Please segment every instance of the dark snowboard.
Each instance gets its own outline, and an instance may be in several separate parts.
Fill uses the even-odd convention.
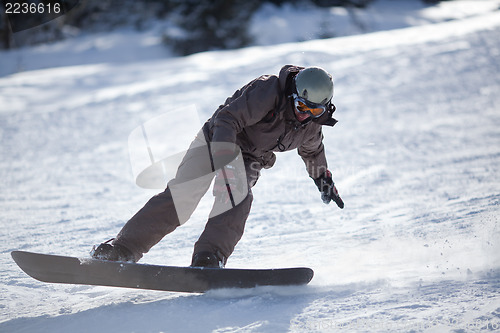
[[[229,288],[252,288],[258,286],[276,286],[301,285],[309,283],[313,276],[313,270],[306,268],[258,269],[231,269],[164,266],[121,262],[116,262],[43,254],[20,251],[13,251],[11,255],[20,268],[30,276],[40,281],[55,283],[95,285],[158,290],[182,292],[204,292],[212,289]]]

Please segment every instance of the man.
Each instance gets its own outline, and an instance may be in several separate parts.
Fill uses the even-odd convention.
[[[274,153],[296,149],[305,163],[309,176],[313,179],[321,194],[322,200],[328,204],[332,199],[340,208],[344,207],[328,169],[323,145],[322,125],[333,126],[337,121],[331,117],[336,107],[332,104],[333,90],[332,76],[320,67],[302,67],[287,65],[282,68],[279,75],[263,75],[244,86],[227,99],[204,125],[184,157],[174,178],[168,184],[166,190],[150,199],[125,225],[116,237],[92,250],[92,257],[100,259],[118,261],[137,261],[166,235],[187,221],[215,177],[213,191],[215,202],[204,231],[195,245],[191,265],[198,267],[223,267],[243,234],[245,223],[249,214],[253,197],[251,189],[257,181],[261,169],[273,167],[276,157]]]

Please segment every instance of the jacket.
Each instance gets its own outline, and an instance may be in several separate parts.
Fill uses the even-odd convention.
[[[322,128],[321,124],[312,121],[302,124],[295,118],[291,94],[293,88],[292,79],[303,67],[287,65],[281,69],[279,75],[262,75],[238,90],[221,105],[204,125],[205,135],[210,142],[230,142],[239,146],[244,158],[251,159],[260,163],[263,168],[269,168],[274,165],[276,158],[274,152],[285,151],[296,149],[304,162],[309,176],[315,180],[327,170],[327,163],[324,150]]]

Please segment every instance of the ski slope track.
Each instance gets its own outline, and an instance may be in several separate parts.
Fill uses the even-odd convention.
[[[500,15],[499,11],[463,20],[349,37],[197,54],[188,57],[117,64],[110,62],[29,71],[0,77],[0,216],[0,332],[479,332],[500,329]],[[344,210],[324,205],[296,152],[279,153],[275,167],[264,171],[254,190],[254,203],[245,234],[227,265],[234,268],[266,268],[304,266],[313,268],[316,276],[307,287],[266,287],[243,290],[218,290],[202,294],[185,294],[89,286],[45,284],[29,278],[14,264],[9,252],[19,250],[85,257],[93,245],[113,237],[125,222],[156,191],[140,189],[133,182],[126,139],[133,129],[153,117],[195,104],[201,124],[233,91],[258,75],[278,72],[282,64],[319,65],[334,74],[338,125],[323,132],[330,167],[346,206]],[[153,264],[188,265],[193,245],[203,228],[211,203],[210,191],[190,220],[146,254],[141,261]]]

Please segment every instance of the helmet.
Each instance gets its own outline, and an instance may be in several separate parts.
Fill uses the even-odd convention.
[[[323,69],[319,67],[307,67],[298,73],[295,78],[295,83],[297,95],[312,103],[325,105],[330,101],[333,96],[333,81],[331,75]]]

